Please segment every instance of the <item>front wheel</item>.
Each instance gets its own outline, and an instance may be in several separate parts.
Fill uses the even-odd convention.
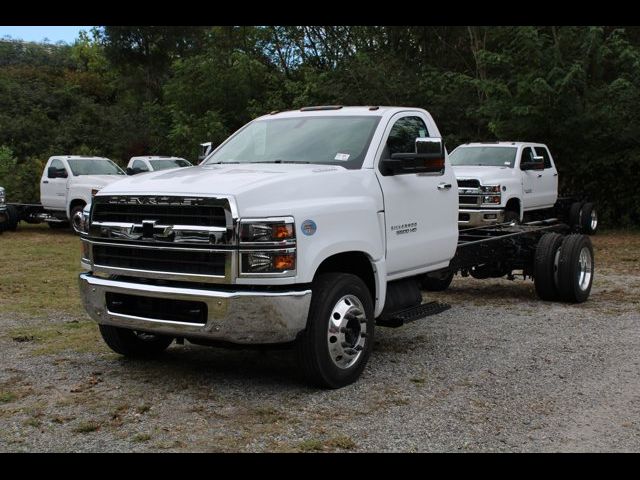
[[[104,341],[114,352],[131,357],[151,357],[161,354],[173,341],[173,337],[142,332],[127,329],[113,326],[100,324],[99,329]]]
[[[78,205],[73,207],[70,212],[70,220],[71,226],[75,234],[80,234],[82,230],[82,218],[83,214],[84,204]]]
[[[312,299],[307,322],[307,327],[296,343],[296,352],[305,375],[311,383],[324,388],[339,388],[355,382],[364,370],[372,349],[374,330],[374,309],[370,291],[362,280],[355,275],[343,273],[327,273],[319,276],[314,282],[312,289]]]

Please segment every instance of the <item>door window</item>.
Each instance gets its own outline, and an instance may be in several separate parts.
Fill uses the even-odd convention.
[[[520,164],[522,165],[524,163],[533,162],[533,158],[534,156],[533,151],[531,147],[527,147],[523,149],[521,156]]]
[[[55,168],[58,173],[65,172],[66,172],[65,166],[64,165],[62,161],[58,159],[55,159],[51,162],[50,167]]]
[[[135,160],[133,163],[132,168],[137,169],[138,169],[141,171],[148,171],[148,169],[144,162],[140,160]]]
[[[544,169],[547,169],[552,168],[550,156],[546,148],[542,147],[534,147],[535,149],[536,156],[542,156],[544,159]]]
[[[424,122],[420,117],[414,116],[408,116],[398,119],[392,128],[387,139],[385,152],[388,158],[391,154],[398,153],[415,153],[415,142],[416,138],[428,137],[429,135],[427,128]]]

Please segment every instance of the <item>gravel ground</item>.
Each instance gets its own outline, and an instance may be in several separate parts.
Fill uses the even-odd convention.
[[[449,291],[426,297],[451,303],[451,310],[397,329],[376,329],[376,348],[360,381],[334,392],[312,389],[303,383],[290,351],[233,350],[174,344],[160,360],[130,361],[110,352],[99,340],[95,326],[84,317],[52,313],[39,318],[0,314],[0,451],[369,451],[402,452],[435,451],[640,451],[640,334],[638,251],[633,250],[622,269],[612,264],[597,267],[591,298],[581,306],[537,301],[532,282],[497,280],[479,281],[457,277]],[[86,331],[83,348],[52,348],[69,331]]]

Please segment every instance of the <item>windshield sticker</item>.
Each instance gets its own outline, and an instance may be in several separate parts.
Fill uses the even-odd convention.
[[[350,154],[341,153],[337,153],[335,157],[335,160],[342,161],[346,161],[349,159],[350,155]]]

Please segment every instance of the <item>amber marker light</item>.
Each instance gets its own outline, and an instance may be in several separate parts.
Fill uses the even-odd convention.
[[[293,225],[289,224],[276,224],[272,226],[272,238],[275,240],[284,240],[289,239],[293,237]]]
[[[282,255],[276,255],[273,260],[273,265],[274,269],[280,271],[291,270],[295,269],[295,254],[284,254]]]

